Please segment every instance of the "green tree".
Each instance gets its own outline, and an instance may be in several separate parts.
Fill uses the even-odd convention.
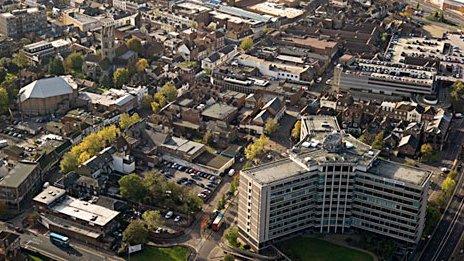
[[[67,56],[65,60],[64,65],[67,71],[71,71],[80,72],[82,71],[82,67],[84,60],[82,53],[74,52]]]
[[[450,177],[449,176],[442,182],[441,187],[441,188],[445,195],[448,197],[453,193],[455,185],[456,185],[456,181]]]
[[[149,210],[145,212],[144,212],[142,216],[143,221],[145,222],[149,230],[153,231],[157,229],[159,227],[163,225],[163,220],[159,211]]]
[[[147,242],[148,242],[148,231],[143,221],[141,220],[134,220],[129,223],[129,224],[123,233],[123,241],[130,245],[134,245],[143,244]]]
[[[238,188],[239,184],[239,175],[235,175],[232,179],[231,184],[230,182],[230,187],[229,191],[233,194],[235,193]]]
[[[103,74],[99,79],[99,82],[102,87],[107,88],[111,88],[113,86],[113,82],[111,77],[107,74]]]
[[[224,209],[226,203],[226,199],[224,194],[223,193],[220,199],[217,204],[217,209],[220,210]]]
[[[128,69],[124,68],[119,68],[114,72],[113,77],[114,86],[118,88],[120,88],[125,84],[127,84],[130,80],[130,74]]]
[[[238,231],[237,227],[230,227],[225,233],[225,235],[224,235],[228,243],[233,247],[239,247],[240,245],[240,243],[238,241]]]
[[[134,113],[131,117],[129,114],[125,113],[120,116],[119,123],[120,128],[124,130],[141,120],[140,116],[136,113]]]
[[[0,88],[0,114],[3,114],[7,112],[9,107],[9,98],[8,93],[5,88],[1,87]]]
[[[298,120],[295,124],[291,132],[291,137],[295,140],[296,140],[300,139],[301,125],[301,120]]]
[[[132,38],[128,40],[126,44],[129,49],[139,54],[141,53],[143,47],[141,41],[136,38]]]
[[[6,79],[7,73],[7,72],[4,67],[0,66],[0,84]]]
[[[227,254],[226,256],[225,254],[223,261],[234,261],[235,260],[234,256],[233,256],[229,254]]]
[[[212,130],[207,130],[204,135],[202,139],[203,144],[210,145],[212,143],[213,135],[211,131]]]
[[[22,52],[20,52],[15,54],[12,60],[13,63],[20,68],[25,68],[29,66],[30,65],[30,61],[28,57]]]
[[[125,176],[124,176],[119,180],[120,192],[123,197],[131,200],[136,202],[140,202],[145,198],[147,194],[147,190],[143,181],[137,174],[130,174]]]
[[[48,72],[53,75],[61,75],[65,74],[65,69],[63,63],[60,59],[54,58],[55,59],[51,59],[48,66]]]
[[[384,136],[384,134],[382,131],[380,132],[376,135],[372,144],[372,146],[374,149],[378,149],[378,150],[382,149],[384,144],[383,140]]]
[[[269,135],[273,133],[277,130],[279,126],[277,120],[273,119],[268,119],[265,124],[264,129],[264,133],[268,135]]]
[[[151,95],[145,94],[142,99],[141,105],[142,109],[147,110],[151,108],[151,104],[153,101],[153,96]]]
[[[253,44],[253,39],[251,37],[247,37],[243,39],[240,44],[240,48],[245,51],[249,50],[253,45],[254,43]]]
[[[77,170],[78,164],[79,166],[78,158],[76,155],[70,152],[67,152],[63,157],[61,161],[60,162],[60,168],[63,174],[64,173],[69,173],[69,172]]]
[[[430,235],[433,231],[434,228],[438,223],[440,219],[441,214],[438,208],[434,206],[430,206],[429,204],[426,209],[426,217],[425,224],[423,232],[423,235],[428,236],[426,235]]]
[[[160,93],[164,96],[165,96],[168,102],[172,102],[172,101],[176,100],[177,96],[177,90],[175,86],[170,82],[168,82],[161,88]]]

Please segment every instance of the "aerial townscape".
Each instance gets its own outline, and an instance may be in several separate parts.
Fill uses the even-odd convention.
[[[464,260],[464,0],[29,0],[0,0],[0,260],[16,261],[205,261],[264,260],[287,261],[433,261]]]

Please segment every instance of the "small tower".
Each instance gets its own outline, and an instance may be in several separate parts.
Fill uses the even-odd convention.
[[[101,51],[102,59],[108,58],[111,62],[115,56],[115,40],[114,33],[115,29],[114,20],[110,18],[106,18],[101,21],[102,22],[101,39]]]

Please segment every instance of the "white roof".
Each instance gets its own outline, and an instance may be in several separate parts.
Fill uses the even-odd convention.
[[[51,97],[64,95],[73,93],[73,91],[77,89],[77,85],[70,76],[57,76],[59,77],[54,77],[37,80],[31,83],[20,89],[19,93],[21,102],[31,98],[47,98]]]

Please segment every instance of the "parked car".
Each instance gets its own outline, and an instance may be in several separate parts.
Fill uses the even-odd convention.
[[[171,211],[170,211],[166,213],[165,217],[166,219],[170,219],[172,217],[174,213]]]
[[[234,169],[230,169],[228,173],[228,174],[231,178],[235,173],[235,170]]]
[[[176,216],[174,219],[174,222],[179,222],[181,218],[180,216]]]

